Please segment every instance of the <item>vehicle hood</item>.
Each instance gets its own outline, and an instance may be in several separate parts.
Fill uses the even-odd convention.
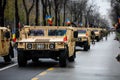
[[[95,32],[95,34],[99,34],[99,32]]]
[[[30,38],[26,39],[24,39],[17,41],[20,42],[63,42],[63,38]]]
[[[86,37],[86,34],[78,34],[78,37]]]

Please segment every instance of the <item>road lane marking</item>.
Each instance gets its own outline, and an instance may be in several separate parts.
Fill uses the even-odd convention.
[[[47,72],[45,71],[41,73],[38,75],[43,76],[47,74]]]
[[[39,80],[39,77],[42,76],[46,75],[49,71],[53,71],[55,69],[51,67],[52,68],[49,68],[46,70],[40,73],[30,80]]]
[[[17,63],[13,63],[15,64],[9,65],[0,69],[0,72],[7,69],[15,66],[19,64]],[[16,60],[18,58],[16,57],[11,60]]]
[[[34,78],[31,80],[40,80],[38,78]]]
[[[51,71],[55,69],[53,68],[48,68],[47,71]]]
[[[0,69],[0,72],[4,70],[8,69],[17,65],[19,63],[14,63],[16,64],[10,65]]]

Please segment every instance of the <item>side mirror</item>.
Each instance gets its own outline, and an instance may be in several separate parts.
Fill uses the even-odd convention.
[[[78,38],[78,31],[74,31],[74,38]]]
[[[8,31],[6,31],[4,37],[8,38],[6,39],[10,38],[10,32]]]

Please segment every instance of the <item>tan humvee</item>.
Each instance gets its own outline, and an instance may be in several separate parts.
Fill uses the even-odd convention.
[[[5,62],[9,62],[12,60],[10,59],[14,57],[13,48],[11,44],[10,37],[11,33],[10,35],[10,30],[8,28],[4,27],[0,27],[0,56],[2,56],[3,57]]]
[[[100,28],[91,28],[91,30],[93,30],[95,34],[95,37],[96,41],[100,41],[102,38],[101,30],[103,29]]]
[[[77,32],[73,30],[73,28],[72,27],[54,26],[25,26],[20,32],[20,37],[18,41],[17,40],[18,44],[18,48],[17,46],[18,54],[18,65],[21,67],[25,66],[27,64],[27,60],[33,59],[31,60],[36,61],[40,58],[51,58],[57,60],[59,60],[59,63],[61,67],[65,67],[67,64],[67,58],[70,62],[74,61],[75,57],[75,38],[77,38]]]
[[[78,46],[83,47],[85,51],[88,51],[90,48],[90,40],[91,42],[90,37],[90,33],[89,29],[85,28],[77,28],[78,34],[78,38],[76,42],[76,46]]]
[[[108,30],[105,28],[102,29],[103,33],[103,37],[106,37],[108,33]]]

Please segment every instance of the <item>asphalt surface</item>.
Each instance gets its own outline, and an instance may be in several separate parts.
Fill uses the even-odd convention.
[[[37,63],[33,63],[30,61],[26,67],[22,68],[18,67],[17,62],[17,58],[15,58],[11,64],[7,64],[3,63],[1,57],[0,60],[0,80],[120,80],[120,64],[115,58],[120,51],[120,43],[114,40],[115,34],[111,34],[108,38],[108,40],[103,39],[103,41],[98,42],[97,41],[95,45],[91,45],[91,49],[90,50],[86,52],[87,51],[82,51],[82,48],[77,47],[77,54],[75,62],[71,63],[68,63],[67,67],[65,68],[61,68],[58,66],[58,62],[55,61],[50,59],[45,59],[47,60],[42,59]]]

